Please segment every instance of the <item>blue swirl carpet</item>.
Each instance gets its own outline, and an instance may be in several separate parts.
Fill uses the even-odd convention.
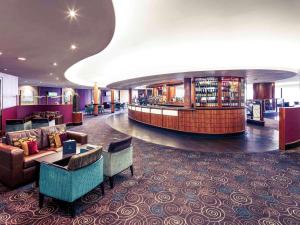
[[[73,219],[69,216],[67,207],[60,203],[47,198],[43,209],[38,209],[38,191],[31,184],[15,190],[9,191],[0,184],[0,224],[100,224],[133,225],[164,224],[169,225],[198,224],[259,224],[263,225],[274,224],[300,224],[300,154],[295,152],[284,154],[278,152],[264,153],[199,153],[180,150],[153,144],[142,140],[133,139],[135,176],[131,177],[129,169],[116,178],[115,187],[112,191],[106,183],[105,188],[105,196],[103,197],[100,189],[96,189],[79,200],[77,210],[77,217]],[[86,120],[83,126],[71,129],[85,132],[89,134],[89,142],[95,144],[101,144],[105,147],[111,141],[125,136],[105,124],[105,116]]]

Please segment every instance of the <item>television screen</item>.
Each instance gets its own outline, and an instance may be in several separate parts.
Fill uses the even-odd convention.
[[[56,97],[58,95],[57,92],[48,92],[48,97]]]

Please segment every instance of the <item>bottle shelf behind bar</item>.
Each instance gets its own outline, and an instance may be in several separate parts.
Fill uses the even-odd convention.
[[[245,90],[245,82],[243,78],[233,77],[207,77],[203,78],[194,78],[195,88],[195,99],[196,107],[239,107],[244,106]]]
[[[236,107],[240,106],[239,87],[239,78],[230,78],[225,77],[227,78],[222,78],[222,107]]]
[[[217,107],[218,105],[218,78],[214,77],[209,77],[205,78],[196,78],[195,81],[195,90],[196,106],[205,107]]]

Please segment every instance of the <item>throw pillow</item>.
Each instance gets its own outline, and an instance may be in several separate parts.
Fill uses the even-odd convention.
[[[27,142],[29,151],[29,155],[31,155],[35,154],[39,152],[38,148],[37,141],[29,141]]]
[[[22,142],[36,140],[36,137],[34,136],[28,136],[30,137],[17,138],[13,138],[12,141],[12,145],[19,148],[22,148]]]
[[[50,133],[48,136],[50,147],[54,148],[55,146],[55,137],[56,133],[54,132],[55,133]]]
[[[62,146],[61,140],[60,137],[60,133],[56,133],[54,137],[55,147],[58,148]]]
[[[62,144],[69,139],[68,138],[68,137],[66,132],[64,132],[59,135],[61,143]]]
[[[28,141],[23,141],[22,144],[22,148],[24,151],[24,155],[27,156],[29,155]]]
[[[57,148],[61,147],[63,142],[61,141],[60,136],[60,135],[64,133],[62,132],[55,132],[51,133],[48,135],[50,147],[55,148],[55,147]]]

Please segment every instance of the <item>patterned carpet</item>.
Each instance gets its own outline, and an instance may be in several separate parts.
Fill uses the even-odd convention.
[[[282,154],[278,152],[246,154],[220,153],[201,153],[185,151],[157,145],[141,140],[133,139],[135,176],[131,177],[129,169],[117,177],[114,190],[110,190],[108,184],[105,185],[105,197],[101,196],[101,190],[97,189],[78,200],[77,217],[73,219],[69,216],[67,207],[51,199],[46,199],[45,207],[39,211],[38,204],[38,191],[30,185],[8,192],[5,187],[0,186],[0,224],[105,224],[112,225],[165,224],[170,225],[193,224],[259,224],[263,225],[274,224],[300,224],[300,156],[297,152]],[[125,136],[106,125],[105,116],[86,120],[83,126],[73,128],[71,129],[89,133],[89,143],[106,145],[111,141]]]

